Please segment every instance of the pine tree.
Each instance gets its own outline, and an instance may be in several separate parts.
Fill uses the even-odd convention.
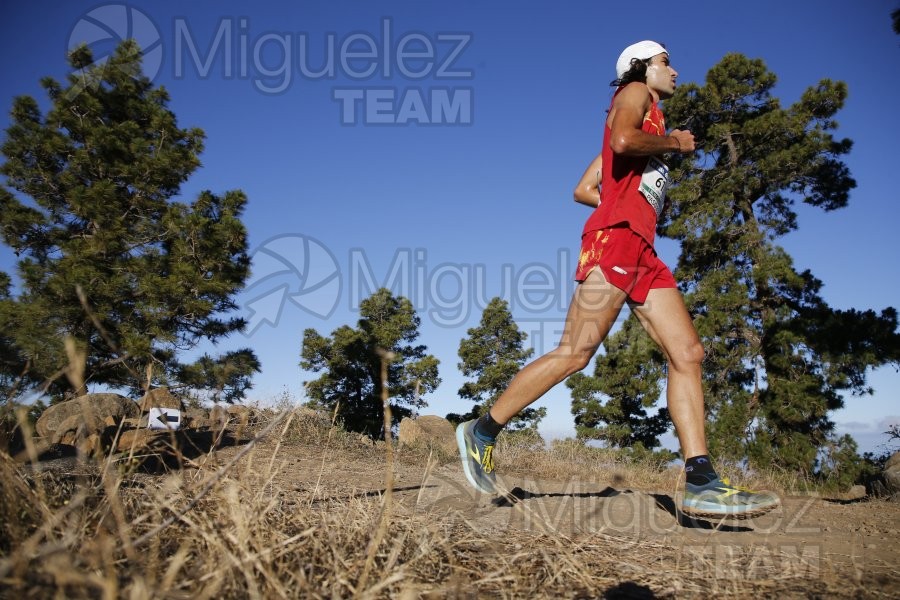
[[[534,351],[522,347],[528,335],[519,330],[513,319],[507,302],[496,296],[483,311],[479,326],[467,330],[468,336],[460,342],[458,354],[461,360],[458,366],[464,376],[476,379],[466,382],[459,390],[459,396],[477,403],[467,414],[448,414],[447,419],[457,423],[479,417],[493,405]],[[509,430],[536,429],[538,424],[546,415],[546,408],[526,408],[513,418],[508,425]]]
[[[17,394],[19,377],[27,371],[27,364],[23,357],[16,347],[14,342],[9,333],[9,327],[4,326],[0,328],[0,402],[12,400]],[[8,304],[11,297],[10,293],[11,279],[8,274],[0,272],[0,307]],[[0,325],[6,324],[0,321]]]
[[[851,151],[852,141],[832,137],[837,124],[833,119],[848,95],[845,83],[824,80],[806,90],[798,101],[784,109],[772,92],[777,79],[762,62],[731,53],[709,71],[705,85],[683,84],[665,106],[668,122],[689,125],[699,143],[699,153],[672,159],[672,174],[677,184],[671,191],[671,207],[659,228],[660,234],[682,242],[676,275],[706,349],[705,384],[711,450],[718,455],[738,459],[747,456],[755,466],[780,468],[803,474],[823,472],[822,454],[829,448],[848,445],[836,439],[829,413],[843,406],[842,393],[867,394],[866,373],[868,368],[899,361],[900,351],[896,310],[839,310],[829,307],[820,294],[823,284],[808,271],[797,272],[789,255],[775,240],[797,229],[797,201],[831,212],[846,206],[855,183],[841,157]],[[847,467],[830,464],[826,470],[847,472]],[[847,462],[848,451],[831,453]]]
[[[0,298],[0,328],[4,333],[3,374],[29,386],[46,384],[56,397],[76,392],[60,374],[68,361],[62,341],[70,337],[86,354],[85,380],[89,383],[141,389],[149,371],[152,383],[171,383],[179,371],[178,353],[207,340],[216,341],[244,327],[244,320],[225,316],[237,307],[233,299],[249,275],[246,232],[240,218],[247,199],[240,190],[218,195],[206,191],[189,204],[172,201],[181,185],[198,166],[204,135],[200,129],[179,129],[165,90],[155,86],[142,74],[139,47],[131,40],[123,42],[103,65],[94,64],[90,51],[83,46],[69,55],[73,70],[65,87],[49,77],[41,81],[52,104],[45,115],[32,97],[16,97],[2,152],[6,160],[0,169],[7,182],[0,190],[0,235],[17,256],[18,293]],[[259,368],[257,363],[238,359],[251,351],[242,349],[219,360],[240,364],[246,377]]]
[[[261,365],[253,350],[245,349],[227,353],[223,356],[215,357],[205,354],[191,364],[181,366],[177,375],[177,379],[182,385],[194,390],[209,390],[208,397],[214,402],[233,403],[243,398],[246,392],[251,386],[251,375],[260,371]]]
[[[393,421],[396,425],[403,417],[412,416],[415,409],[428,405],[422,396],[435,390],[439,384],[438,361],[434,356],[426,354],[427,347],[413,344],[419,335],[420,320],[408,298],[394,296],[388,289],[382,288],[361,303],[357,328],[344,325],[333,331],[330,337],[324,337],[312,328],[304,330],[300,367],[306,370],[322,374],[319,378],[305,383],[307,395],[315,405],[337,412],[346,429],[363,433],[375,439],[383,434],[383,411],[380,349],[394,354],[394,360],[388,366],[388,393]]]

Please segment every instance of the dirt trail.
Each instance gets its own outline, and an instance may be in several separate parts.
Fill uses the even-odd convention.
[[[417,494],[417,508],[448,513],[458,512],[478,528],[519,529],[558,534],[577,539],[599,534],[611,536],[624,543],[658,542],[720,562],[749,553],[760,563],[814,572],[818,569],[834,566],[860,580],[865,576],[895,580],[900,597],[900,504],[880,501],[847,501],[805,497],[785,497],[781,508],[756,519],[715,521],[687,518],[675,509],[675,490],[642,490],[620,486],[613,482],[576,480],[562,481],[542,481],[512,476],[500,476],[509,495],[488,497],[471,491],[460,470],[451,464],[437,469]]]
[[[807,497],[785,497],[781,508],[757,519],[714,521],[686,518],[675,510],[675,490],[636,489],[617,482],[574,479],[563,481],[536,480],[504,474],[498,479],[508,492],[506,496],[478,494],[468,485],[457,462],[439,465],[407,460],[396,462],[393,491],[397,518],[410,513],[427,514],[437,520],[464,521],[477,531],[502,536],[522,532],[548,535],[567,544],[613,544],[631,557],[635,550],[670,554],[667,559],[722,580],[779,575],[811,580],[836,579],[874,590],[877,596],[900,596],[900,504],[883,501],[846,501]],[[324,462],[320,452],[288,447],[281,450],[283,464],[278,476],[283,489],[310,492],[324,500],[357,497],[380,498],[385,489],[384,455],[373,447],[370,451],[330,454]],[[647,556],[648,564],[661,557]]]

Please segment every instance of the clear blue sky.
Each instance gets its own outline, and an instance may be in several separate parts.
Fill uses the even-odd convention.
[[[264,364],[250,399],[269,400],[285,388],[299,398],[306,375],[298,367],[302,329],[312,327],[325,334],[358,318],[357,303],[376,285],[388,284],[415,300],[422,320],[420,340],[440,359],[442,384],[423,412],[440,414],[469,408],[458,398],[457,345],[491,296],[503,295],[539,353],[552,349],[569,297],[580,232],[589,210],[572,202],[571,191],[588,161],[599,151],[615,61],[624,46],[645,38],[666,43],[681,83],[700,81],[728,51],[763,59],[780,80],[775,92],[785,106],[824,77],[848,82],[849,100],[838,116],[839,134],[855,141],[847,162],[858,183],[848,208],[831,214],[800,207],[799,231],[780,240],[800,269],[808,268],[825,283],[824,298],[836,308],[878,309],[898,303],[895,189],[889,183],[895,168],[897,128],[888,114],[900,91],[897,74],[900,38],[890,30],[894,1],[703,2],[622,4],[597,2],[411,2],[321,1],[244,3],[207,1],[108,3],[35,1],[5,6],[0,47],[5,62],[0,101],[8,109],[14,96],[28,93],[47,103],[37,81],[43,76],[66,77],[65,51],[76,38],[91,42],[97,56],[105,56],[122,35],[133,35],[149,50],[145,70],[169,90],[180,125],[201,127],[207,134],[203,165],[182,188],[182,199],[191,200],[199,190],[243,189],[251,199],[245,216],[255,257],[253,281],[240,302],[253,330],[221,344],[220,349],[252,346]],[[900,422],[900,375],[888,367],[871,374],[875,396],[851,399],[833,418],[867,450],[876,449],[889,422]],[[562,385],[539,402],[550,410],[541,430],[548,438],[573,434],[568,390]],[[674,267],[679,247],[661,240],[659,252]],[[12,253],[0,248],[0,267],[11,273]]]

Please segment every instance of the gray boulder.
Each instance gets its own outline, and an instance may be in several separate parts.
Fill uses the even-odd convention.
[[[92,455],[102,450],[101,434],[107,423],[94,416],[90,417],[80,414],[73,414],[62,422],[51,438],[51,444],[74,446],[86,455]]]
[[[161,387],[150,390],[146,393],[140,401],[140,411],[147,412],[152,408],[166,408],[177,409],[183,412],[184,408],[182,400],[174,395],[165,387]]]
[[[39,436],[51,440],[64,421],[75,415],[82,417],[82,421],[93,429],[100,423],[108,421],[117,423],[126,418],[136,418],[141,414],[137,403],[121,395],[112,393],[93,393],[84,395],[78,398],[53,405],[47,408],[39,418],[36,424],[36,430]]]
[[[883,474],[885,484],[888,494],[896,498],[900,498],[900,450],[891,456],[886,463]]]
[[[209,411],[202,408],[192,408],[186,410],[184,422],[185,422],[185,427],[195,429],[206,426],[208,426],[209,416]]]

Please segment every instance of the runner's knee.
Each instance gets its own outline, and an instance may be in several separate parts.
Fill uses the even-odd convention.
[[[669,354],[669,362],[672,368],[679,370],[687,370],[699,367],[703,361],[705,356],[705,351],[703,345],[698,339],[682,346]]]
[[[558,360],[561,380],[585,368],[589,365],[594,353],[593,351],[581,350],[577,350],[561,347],[556,349],[553,353]]]

